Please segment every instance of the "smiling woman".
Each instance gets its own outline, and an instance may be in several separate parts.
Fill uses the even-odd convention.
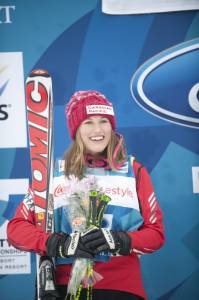
[[[91,161],[96,160],[103,166],[105,164],[101,161],[107,160],[109,165],[113,169],[118,169],[126,160],[125,148],[123,142],[123,137],[120,135],[115,133],[116,120],[115,119],[112,103],[110,103],[104,95],[96,91],[89,90],[87,91],[80,91],[75,93],[71,98],[66,108],[67,123],[68,125],[69,133],[74,142],[69,150],[65,154],[65,172],[67,176],[72,173],[81,178],[85,164],[85,158],[88,158],[90,154],[92,157]]]
[[[162,220],[162,213],[157,201],[150,178],[146,169],[131,156],[127,155],[123,137],[115,131],[115,117],[112,105],[104,95],[96,91],[90,90],[76,92],[71,98],[66,107],[66,114],[69,133],[73,141],[70,148],[66,150],[64,160],[58,161],[53,181],[54,209],[54,233],[48,234],[39,230],[35,225],[35,216],[34,207],[27,207],[25,217],[23,213],[24,203],[20,204],[14,217],[8,224],[8,239],[15,247],[25,251],[34,251],[50,258],[54,257],[56,270],[55,275],[58,294],[56,299],[63,300],[68,299],[91,300],[105,299],[114,300],[141,300],[146,299],[146,294],[143,286],[139,256],[145,253],[152,253],[161,247],[164,242],[164,230]],[[31,200],[35,201],[33,193],[29,193]],[[45,291],[45,293],[52,293],[52,290]],[[26,195],[24,202],[29,199]]]
[[[81,138],[85,148],[85,152],[92,154],[95,158],[99,157],[100,153],[104,151],[107,146],[111,136],[112,129],[110,121],[107,118],[99,116],[95,116],[89,118],[82,122],[82,123],[79,128],[80,138]]]

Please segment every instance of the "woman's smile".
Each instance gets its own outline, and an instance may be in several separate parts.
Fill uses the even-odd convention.
[[[112,129],[110,121],[106,118],[101,116],[94,116],[89,118],[88,118],[84,121],[82,123],[79,128],[80,135],[87,153],[89,153],[95,156],[99,154],[104,151],[107,146],[111,136]]]

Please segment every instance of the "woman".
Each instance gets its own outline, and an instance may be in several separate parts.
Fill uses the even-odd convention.
[[[93,300],[104,299],[114,300],[118,299],[129,300],[143,299],[147,298],[143,285],[140,268],[139,255],[146,253],[152,253],[161,247],[164,242],[164,230],[162,220],[162,213],[156,199],[151,181],[146,169],[132,157],[127,156],[122,136],[115,132],[116,122],[112,105],[105,96],[95,90],[76,92],[71,98],[66,108],[66,114],[69,132],[71,137],[74,141],[71,146],[66,152],[64,162],[58,161],[58,168],[55,173],[54,184],[55,233],[48,234],[36,228],[34,221],[34,205],[30,207],[26,220],[22,212],[27,196],[18,208],[14,217],[9,223],[7,231],[9,242],[14,246],[22,250],[30,251],[56,258],[56,272],[55,276],[58,291],[60,296],[58,299],[65,299],[67,292],[67,286],[70,279],[72,264],[76,258],[85,258],[89,261],[94,261],[94,272],[101,277],[93,286],[92,294]],[[73,213],[77,214],[78,206],[73,211],[75,200],[70,202],[71,189],[83,182],[85,187],[91,179],[97,181],[97,188],[101,189],[109,198],[100,226],[90,226],[88,230],[84,228],[78,230],[74,227],[81,222],[81,217],[72,218]],[[87,289],[83,288],[77,299],[88,299]],[[32,198],[34,204],[34,197],[31,190],[28,199]]]

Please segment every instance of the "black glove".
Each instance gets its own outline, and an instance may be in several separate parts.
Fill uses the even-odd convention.
[[[81,240],[83,244],[87,249],[96,254],[100,253],[101,251],[105,251],[107,250],[114,254],[127,255],[131,253],[131,239],[127,233],[122,231],[111,231],[105,228],[97,229],[99,228],[91,228],[81,234]]]
[[[71,234],[70,235],[65,233],[57,234],[59,233],[54,233],[47,239],[46,244],[46,251],[48,256],[51,257],[58,257],[67,258],[71,257],[82,258],[87,258],[92,259],[94,258],[94,254],[82,244],[80,238],[80,232],[76,232]]]

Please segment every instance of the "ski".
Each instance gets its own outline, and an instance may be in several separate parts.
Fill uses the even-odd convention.
[[[29,137],[30,155],[32,178],[32,182],[31,186],[34,194],[36,226],[49,233],[53,231],[53,199],[52,190],[53,168],[53,103],[52,84],[52,80],[47,70],[38,69],[32,71],[27,78],[26,83],[26,95],[27,117]],[[45,282],[41,282],[41,278],[46,277],[43,275],[46,271],[49,276],[49,267],[52,267],[52,261],[47,258],[41,257],[37,255],[37,298],[40,299],[45,288]],[[50,290],[55,289],[51,283]]]
[[[52,230],[53,223],[48,221],[48,211],[47,207],[52,205],[48,202],[52,197],[49,200],[50,188],[50,182],[53,170],[52,155],[52,134],[53,116],[52,81],[47,71],[43,70],[33,70],[28,77],[26,81],[26,94],[27,114],[30,149],[30,155],[32,175],[32,189],[34,193],[36,220],[37,226],[48,232]]]

